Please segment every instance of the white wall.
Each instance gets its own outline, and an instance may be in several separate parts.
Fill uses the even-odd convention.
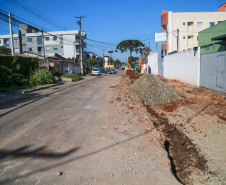
[[[188,84],[199,86],[200,66],[200,50],[199,48],[194,57],[194,50],[189,50],[178,53],[173,54],[165,56],[164,58],[163,65],[163,71],[164,77],[169,79],[173,79],[186,83],[190,83]]]
[[[157,53],[152,53],[152,54],[148,56],[148,64],[151,68],[151,73],[157,75],[158,75],[158,53],[156,52]]]

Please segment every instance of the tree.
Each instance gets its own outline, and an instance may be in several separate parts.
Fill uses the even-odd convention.
[[[121,41],[117,46],[116,49],[119,49],[122,53],[128,51],[129,49],[130,53],[130,57],[132,56],[132,52],[136,51],[135,52],[137,53],[142,51],[144,46],[145,46],[141,41],[137,40],[123,40],[125,41]]]
[[[10,53],[11,53],[11,49],[4,46],[1,46],[0,49],[0,53],[2,54],[6,54],[6,55]]]
[[[114,67],[119,66],[121,66],[121,63],[117,58],[114,62]]]
[[[113,51],[108,51],[108,54],[109,52],[112,58],[112,55]]]
[[[108,62],[111,64],[109,65],[113,65],[114,61],[112,57],[109,57]]]
[[[88,59],[83,61],[84,64],[87,65],[91,66],[95,64],[96,62],[96,58],[91,58],[93,59]]]

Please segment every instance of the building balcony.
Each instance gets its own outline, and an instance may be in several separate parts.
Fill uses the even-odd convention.
[[[75,39],[76,43],[80,43],[80,39],[76,39],[76,41]]]
[[[161,50],[166,50],[167,48],[167,44],[166,43],[162,43],[161,48]]]

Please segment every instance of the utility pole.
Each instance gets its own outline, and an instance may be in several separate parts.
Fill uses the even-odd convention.
[[[179,29],[177,29],[177,52],[179,52]]]
[[[10,31],[11,45],[11,51],[13,57],[14,55],[14,43],[13,36],[12,25],[11,14],[9,11],[9,25]]]
[[[76,47],[75,42],[73,42],[74,46],[74,65],[75,63],[75,53]]]
[[[104,59],[104,51],[106,50],[100,50],[103,51],[103,67],[105,62]]]
[[[45,61],[45,51],[44,44],[44,40],[43,27],[41,31],[42,33],[42,41],[43,55]]]
[[[81,75],[83,75],[83,63],[82,58],[83,60],[82,53],[82,43],[84,42],[82,42],[81,27],[81,20],[82,18],[86,18],[86,16],[79,16],[81,17],[76,17],[74,18],[79,18],[79,21],[78,19],[77,23],[80,27],[80,37],[79,52],[79,57],[81,68]]]

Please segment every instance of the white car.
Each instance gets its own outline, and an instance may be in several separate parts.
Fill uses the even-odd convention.
[[[91,74],[94,75],[101,76],[101,72],[99,68],[96,68],[92,69],[92,70]]]

